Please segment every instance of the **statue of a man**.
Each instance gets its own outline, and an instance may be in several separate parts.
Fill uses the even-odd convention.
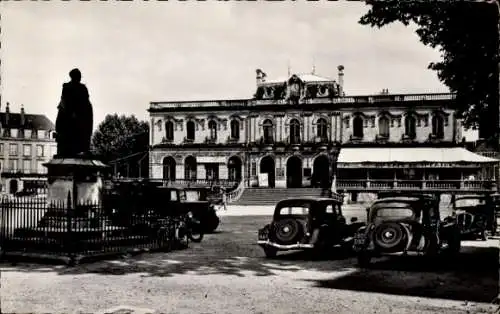
[[[89,94],[85,85],[81,83],[81,72],[77,69],[72,69],[69,74],[71,81],[63,84],[61,100],[58,107],[58,113],[56,121],[56,130],[57,152],[57,157],[75,157],[88,154],[90,150],[90,144],[93,127],[93,113],[92,106],[89,100]]]

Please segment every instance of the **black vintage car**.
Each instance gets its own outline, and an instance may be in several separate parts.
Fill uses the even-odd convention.
[[[311,249],[319,253],[326,249],[331,248],[336,245],[340,245],[350,249],[355,230],[365,224],[357,222],[357,218],[350,219],[352,224],[348,225],[341,209],[342,197],[339,196],[335,198],[296,198],[283,200],[277,203],[271,223],[258,230],[258,243],[264,250],[266,257],[275,257],[278,251]]]
[[[489,195],[477,195],[464,195],[456,196],[455,200],[453,203],[453,214],[456,219],[463,239],[475,240],[479,238],[483,240],[487,240],[486,231],[496,232],[496,225],[495,206],[493,198]]]
[[[188,211],[192,212],[195,218],[199,220],[205,233],[211,233],[215,231],[219,225],[220,221],[219,217],[217,215],[213,202],[209,200],[210,196],[211,188],[200,187],[198,188],[187,188],[179,189],[180,200],[184,205]]]
[[[367,225],[359,229],[355,234],[353,248],[357,255],[360,266],[367,266],[372,258],[386,255],[390,256],[421,255],[433,256],[445,252],[455,254],[459,252],[461,247],[460,233],[455,221],[452,217],[448,217],[442,222],[440,218],[439,206],[435,206],[439,201],[428,195],[416,195],[404,196],[400,195],[376,200],[369,209]]]

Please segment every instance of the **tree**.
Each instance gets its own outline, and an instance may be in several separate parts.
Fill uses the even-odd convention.
[[[130,116],[120,115],[115,114],[106,116],[103,122],[100,123],[92,138],[92,150],[105,162],[109,163],[120,159],[118,171],[125,175],[128,172],[128,176],[139,176],[139,171],[138,163],[145,155],[140,153],[148,151],[149,141],[149,127],[147,122],[139,121],[134,115]],[[148,168],[147,164],[148,160],[145,157],[145,162],[141,163],[141,173],[144,177]]]
[[[453,92],[457,95],[456,107],[458,115],[462,118],[466,127],[479,128],[479,135],[483,138],[494,138],[498,133],[499,117],[498,94],[499,83],[498,72],[498,23],[499,15],[497,6],[490,3],[455,1],[380,1],[368,0],[367,4],[371,6],[370,10],[358,20],[360,24],[379,28],[398,21],[407,26],[413,22],[417,27],[416,32],[422,43],[433,48],[438,48],[441,53],[442,61],[430,63],[428,68],[436,71],[439,79]]]

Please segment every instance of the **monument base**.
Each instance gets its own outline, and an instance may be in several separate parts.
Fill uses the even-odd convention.
[[[103,172],[108,166],[98,160],[87,158],[60,158],[56,157],[44,165],[48,170],[48,187],[47,202],[49,208],[59,207],[75,208],[79,205],[100,205],[102,199],[103,177]]]

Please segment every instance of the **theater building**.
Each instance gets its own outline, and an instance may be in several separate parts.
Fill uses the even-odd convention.
[[[454,111],[455,98],[453,94],[445,93],[423,94],[391,94],[386,90],[379,94],[355,96],[347,95],[343,89],[344,67],[339,65],[337,79],[325,78],[314,73],[292,74],[281,79],[270,80],[263,71],[257,69],[256,92],[252,99],[151,102],[149,108],[151,128],[150,174],[152,178],[170,180],[241,180],[246,187],[293,188],[319,186],[328,180],[332,155],[337,145],[341,145],[338,166],[337,188],[350,192],[397,188],[418,189],[490,189],[494,178],[492,168],[498,160],[475,154],[462,147],[462,126]]]

